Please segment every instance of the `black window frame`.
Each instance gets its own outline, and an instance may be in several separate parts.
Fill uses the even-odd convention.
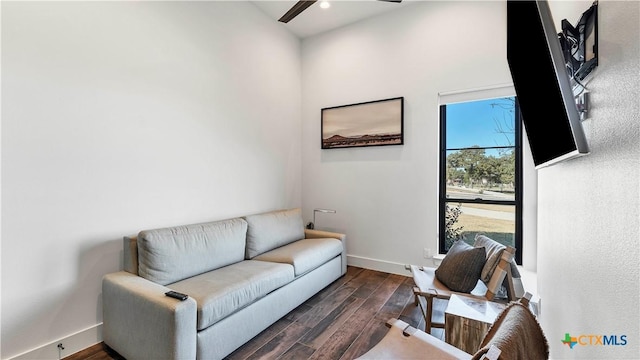
[[[509,200],[500,201],[496,200],[470,199],[447,198],[446,189],[446,159],[447,151],[467,149],[472,148],[446,148],[446,110],[447,104],[440,105],[439,114],[440,112],[440,137],[439,146],[440,150],[439,163],[439,208],[438,212],[439,216],[438,226],[439,230],[439,244],[438,248],[440,254],[446,254],[445,221],[445,213],[446,203],[456,202],[457,203],[476,203],[515,206],[515,228],[514,241],[516,249],[516,254],[515,258],[518,265],[522,265],[523,235],[522,227],[523,219],[523,192],[522,135],[522,120],[517,96],[506,96],[502,98],[512,97],[515,99],[514,110],[515,146],[491,147],[481,147],[473,149],[487,149],[514,148],[515,153],[515,169],[514,180],[515,192],[513,201]],[[479,101],[488,100],[487,98],[479,98],[471,101]]]

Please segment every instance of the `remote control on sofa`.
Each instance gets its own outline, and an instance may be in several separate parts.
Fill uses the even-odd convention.
[[[179,292],[173,291],[169,291],[164,294],[167,296],[178,299],[182,301],[186,300],[188,297],[188,295]]]

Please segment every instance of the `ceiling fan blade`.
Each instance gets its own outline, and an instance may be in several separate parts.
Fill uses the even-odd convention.
[[[296,3],[290,10],[281,17],[278,21],[285,23],[287,23],[306,9],[315,3],[318,0],[301,0]]]
[[[383,1],[388,2],[399,3],[403,1],[401,0],[380,0],[378,1]]]

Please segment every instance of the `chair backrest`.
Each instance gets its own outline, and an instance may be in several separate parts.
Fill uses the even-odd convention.
[[[504,283],[506,278],[507,296],[508,300],[512,301],[516,300],[512,274],[511,271],[511,262],[515,255],[515,248],[511,246],[507,246],[502,253],[498,264],[487,285],[487,289],[486,296],[488,300],[492,300],[500,289],[500,286]]]
[[[500,313],[482,341],[480,349],[473,356],[472,360],[478,360],[482,359],[484,355],[488,353],[492,346],[497,347],[500,351],[499,359],[525,359],[530,360],[549,359],[549,348],[547,340],[541,327],[536,318],[527,306],[530,294],[524,296],[522,301],[516,301],[510,302],[506,308]]]

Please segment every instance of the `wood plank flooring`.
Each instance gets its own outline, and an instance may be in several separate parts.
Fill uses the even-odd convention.
[[[348,360],[356,358],[367,351],[381,340],[388,330],[384,323],[390,318],[398,318],[419,329],[424,329],[424,321],[418,307],[414,305],[414,299],[412,288],[414,284],[411,277],[349,266],[345,275],[321,291],[228,356],[225,360],[282,359],[313,359]],[[123,360],[125,359],[102,343],[91,347],[65,358],[65,360]],[[446,302],[439,299],[434,305],[434,317],[443,319]],[[432,329],[432,335],[444,339],[443,329]]]

